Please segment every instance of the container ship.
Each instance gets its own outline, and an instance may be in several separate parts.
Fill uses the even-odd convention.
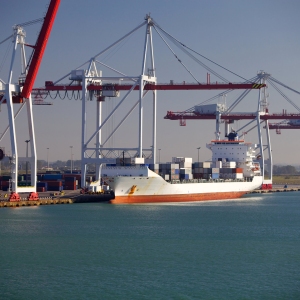
[[[182,157],[173,157],[171,162],[163,164],[126,164],[118,163],[114,165],[102,165],[102,179],[107,182],[114,193],[114,198],[110,202],[114,204],[180,202],[234,199],[242,196],[248,192],[261,187],[263,179],[259,162],[254,159],[256,159],[255,152],[257,145],[249,143],[239,139],[236,133],[231,132],[225,140],[214,140],[205,146],[212,151],[212,161],[192,163],[192,158]]]

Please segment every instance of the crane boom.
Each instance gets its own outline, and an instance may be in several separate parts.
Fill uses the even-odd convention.
[[[164,119],[175,120],[215,120],[216,118],[216,114],[212,113],[208,114],[199,114],[192,112],[188,113],[182,112],[176,112],[168,111],[166,117],[165,115]],[[221,114],[221,120],[252,120],[257,118],[257,114],[255,113],[233,113],[227,114],[229,113],[225,114]],[[268,114],[260,115],[260,119],[263,120],[269,120],[290,119],[296,120],[300,119],[300,114],[296,113],[286,114],[288,113],[278,113],[276,114]]]
[[[47,13],[35,46],[33,51],[34,51],[32,58],[23,88],[21,93],[21,97],[28,98],[30,94],[36,78],[39,68],[51,31],[60,2],[60,0],[51,0]]]
[[[146,84],[143,89],[146,90],[215,90],[238,89],[260,89],[266,86],[264,84],[250,83],[229,83],[201,84],[190,83],[182,84],[159,84]],[[53,85],[52,82],[46,82],[45,88],[32,88],[36,93],[40,92],[49,91],[82,91],[82,85]],[[110,90],[119,91],[127,91],[131,89],[132,85],[125,85],[114,84],[109,87]],[[102,85],[89,84],[86,89],[89,90],[100,91],[104,89]],[[133,90],[139,90],[139,85],[136,85]],[[109,90],[107,86],[105,86],[105,90]]]

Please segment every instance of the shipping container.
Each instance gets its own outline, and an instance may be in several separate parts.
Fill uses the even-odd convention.
[[[211,178],[211,174],[205,173],[203,174],[203,178],[208,180],[209,179]]]
[[[150,164],[149,167],[149,169],[154,170],[159,170],[159,164]]]
[[[181,162],[192,163],[192,158],[184,157],[172,157],[172,163],[179,163]]]
[[[234,168],[233,171],[233,173],[243,173],[243,168]]]
[[[219,168],[211,168],[213,174],[214,173],[218,173],[219,175],[220,171],[219,173]]]
[[[192,169],[190,168],[180,168],[180,174],[192,174]]]
[[[209,162],[203,162],[203,168],[210,168],[211,167],[211,163]]]
[[[203,173],[211,174],[212,172],[212,168],[203,168]]]
[[[46,181],[48,181],[53,180],[53,181],[62,179],[62,174],[44,174],[43,180]]]
[[[194,179],[203,179],[203,173],[194,173],[193,175]]]
[[[183,161],[179,163],[179,167],[182,168],[192,168],[192,162],[185,162]]]
[[[219,179],[220,178],[219,175],[221,174],[217,173],[212,173],[211,176],[212,179]]]
[[[179,174],[172,174],[174,175],[170,175],[170,180],[179,180]]]
[[[63,191],[63,186],[48,186],[48,191]]]
[[[197,168],[203,168],[203,162],[197,162],[193,163],[194,167]]]
[[[239,179],[240,179],[244,178],[243,173],[234,173],[233,176],[234,174],[234,178]]]
[[[166,163],[166,169],[179,169],[179,164],[177,163]]]
[[[182,180],[186,180],[193,179],[193,174],[180,174],[180,179]]]
[[[79,187],[75,184],[66,184],[68,185],[64,185],[64,190],[77,190],[78,188]]]
[[[66,182],[75,182],[76,181],[76,177],[72,176],[64,176],[65,183]]]
[[[223,167],[228,168],[235,168],[236,166],[236,162],[234,161],[227,161],[229,162],[224,162],[223,165]]]
[[[50,186],[53,187],[62,186],[62,181],[61,180],[59,181],[44,181],[47,182],[49,188]]]
[[[201,114],[215,114],[217,112],[222,112],[226,110],[226,105],[222,103],[216,103],[218,104],[214,104],[196,105],[195,107],[195,111]]]

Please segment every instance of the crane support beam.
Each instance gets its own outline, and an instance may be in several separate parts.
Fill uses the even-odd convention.
[[[46,16],[36,43],[34,48],[34,52],[26,78],[23,89],[21,93],[21,97],[28,98],[30,94],[36,78],[39,68],[51,31],[56,15],[58,8],[60,4],[60,0],[51,0]]]
[[[186,113],[179,113],[168,111],[166,117],[165,115],[164,119],[175,120],[202,120],[200,119],[207,120],[215,120],[217,115],[213,114],[206,114]],[[260,119],[263,120],[267,120],[292,119],[300,119],[300,114],[267,114],[263,115],[260,115]],[[257,115],[256,113],[242,114],[236,114],[232,113],[234,114],[221,115],[221,119],[226,120],[247,120],[256,119]]]

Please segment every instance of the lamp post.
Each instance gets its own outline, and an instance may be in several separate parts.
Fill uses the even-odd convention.
[[[73,146],[70,146],[71,152],[71,158],[70,165],[71,163],[70,169],[72,175],[73,167],[73,155],[72,150]]]
[[[1,164],[2,156],[0,159],[0,177],[1,175],[1,166],[2,168]],[[0,133],[0,140],[1,142],[2,134],[2,133]],[[0,149],[2,150],[2,154],[4,154],[4,150]]]
[[[196,148],[198,149],[198,163],[199,161],[199,150],[202,148],[200,147]]]
[[[157,149],[159,150],[159,164],[160,162],[160,153],[161,149]]]
[[[27,187],[27,183],[28,169],[28,143],[31,141],[29,140],[25,140],[26,144],[26,185]]]
[[[47,148],[47,170],[49,170],[49,148]]]

